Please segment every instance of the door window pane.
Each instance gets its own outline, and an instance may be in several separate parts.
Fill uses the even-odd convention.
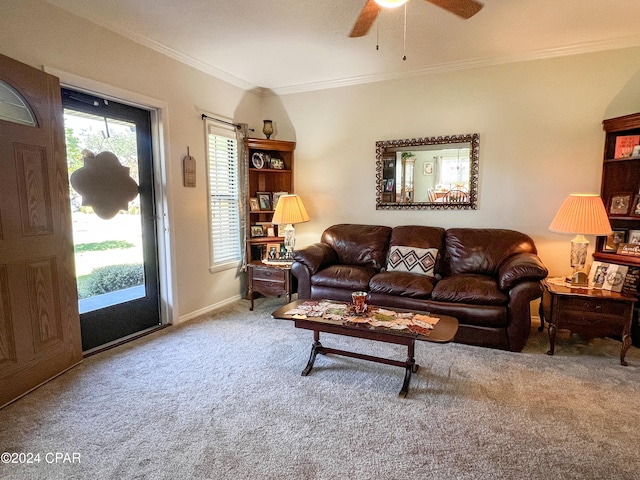
[[[0,119],[20,124],[37,127],[37,122],[31,109],[27,103],[17,91],[10,85],[0,80]]]
[[[114,218],[107,220],[99,218],[91,207],[82,205],[82,197],[70,187],[76,270],[78,286],[80,314],[145,296],[142,236],[139,196],[130,203],[127,211],[121,210]],[[135,124],[71,110],[65,108],[64,115],[69,175],[83,166],[83,150],[89,150],[95,154],[105,151],[114,153],[122,165],[128,167],[130,176],[138,183],[138,162]]]

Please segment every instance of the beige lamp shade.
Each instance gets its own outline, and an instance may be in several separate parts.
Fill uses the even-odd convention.
[[[309,221],[310,218],[304,205],[300,197],[294,194],[290,194],[281,196],[278,201],[276,207],[272,220],[272,224],[295,224]]]
[[[549,230],[556,232],[587,235],[606,235],[611,234],[612,230],[605,207],[599,195],[591,194],[571,194],[566,198],[549,226]]]

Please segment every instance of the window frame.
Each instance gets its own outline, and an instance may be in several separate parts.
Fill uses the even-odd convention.
[[[205,123],[206,170],[207,186],[208,226],[209,250],[209,273],[215,273],[221,271],[238,268],[242,263],[242,245],[241,232],[242,227],[240,203],[240,173],[239,169],[240,163],[240,147],[234,129],[219,126],[208,120]],[[231,227],[232,232],[226,240],[230,240],[235,233],[237,248],[232,259],[215,260],[216,253],[215,249],[216,241],[224,233],[214,231],[215,226],[213,221],[214,201],[214,188],[212,175],[213,171],[212,161],[217,160],[212,156],[211,145],[212,137],[226,139],[232,142],[235,150],[235,154],[224,167],[227,172],[232,172],[234,177],[226,186],[231,192],[217,197],[228,200],[235,205],[235,209],[231,212],[237,219],[237,225],[235,229]]]

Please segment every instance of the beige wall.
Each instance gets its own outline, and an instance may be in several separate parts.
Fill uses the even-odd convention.
[[[0,0],[0,53],[38,68],[44,66],[104,83],[110,86],[157,99],[167,105],[165,130],[166,142],[167,195],[170,209],[169,229],[174,246],[170,256],[173,266],[176,295],[172,300],[173,320],[199,312],[241,295],[241,282],[235,270],[214,274],[208,272],[208,220],[205,175],[205,148],[204,127],[200,115],[205,112],[247,123],[254,128],[261,128],[261,98],[185,65],[38,0]],[[197,162],[197,188],[182,187],[181,165],[188,145]]]
[[[208,272],[207,209],[204,162],[204,130],[199,114],[207,112],[250,124],[261,137],[261,118],[274,118],[277,139],[297,141],[295,182],[298,193],[302,194],[313,220],[297,227],[299,246],[317,241],[324,227],[340,222],[513,228],[532,235],[553,275],[567,273],[569,236],[550,233],[547,226],[566,195],[572,192],[599,192],[603,144],[602,119],[640,111],[640,48],[497,66],[313,92],[261,98],[116,35],[39,0],[0,0],[0,53],[37,67],[46,66],[152,98],[166,103],[167,191],[173,248],[171,252],[177,300],[173,300],[174,318],[186,318],[241,295],[242,285],[234,270],[213,275]],[[480,133],[480,168],[479,209],[475,211],[433,211],[403,212],[375,211],[374,141],[474,132]],[[188,145],[198,162],[198,186],[194,189],[182,188],[181,161]]]
[[[568,274],[570,236],[549,232],[548,226],[564,198],[571,192],[600,192],[604,134],[600,125],[603,119],[640,111],[640,48],[636,48],[430,75],[416,78],[266,98],[265,113],[279,123],[280,134],[297,139],[295,180],[298,193],[302,194],[312,220],[297,227],[298,246],[317,241],[323,229],[337,222],[377,223],[386,225],[424,224],[448,227],[460,226],[509,228],[525,232],[533,237],[552,275]],[[375,141],[465,133],[480,133],[480,165],[479,208],[475,211],[375,211]]]

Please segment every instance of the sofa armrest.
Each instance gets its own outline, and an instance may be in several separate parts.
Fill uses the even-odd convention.
[[[307,267],[311,275],[312,275],[324,267],[333,264],[338,263],[338,257],[336,252],[326,243],[316,243],[302,248],[298,250],[294,251],[294,260],[301,263]]]
[[[511,256],[499,267],[498,278],[498,282],[500,290],[510,290],[519,283],[525,281],[540,281],[547,277],[548,271],[538,256],[532,253],[522,253]]]

